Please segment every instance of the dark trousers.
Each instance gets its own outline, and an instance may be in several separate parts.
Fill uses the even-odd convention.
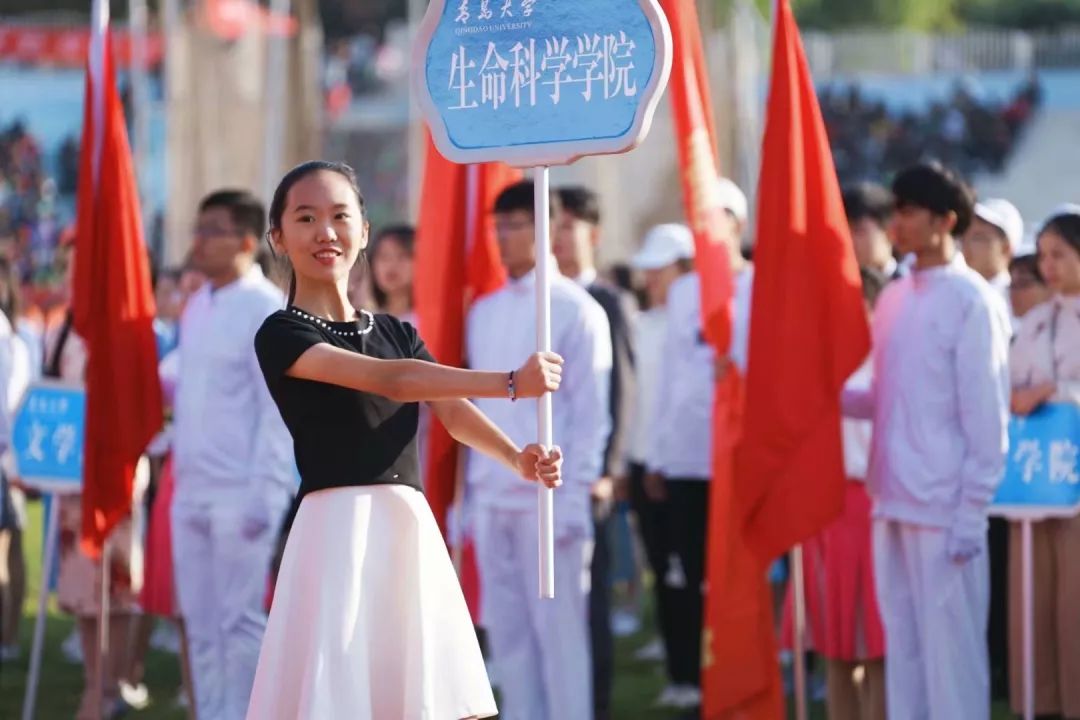
[[[591,566],[591,588],[589,602],[589,619],[592,661],[594,713],[595,720],[609,720],[614,668],[614,639],[611,625],[612,555],[613,508],[611,503],[592,502],[595,542]]]
[[[655,622],[665,650],[667,676],[671,680],[673,655],[672,648],[671,590],[665,582],[668,570],[669,555],[667,521],[668,503],[664,501],[654,501],[646,493],[644,488],[645,466],[632,463],[629,468],[629,490],[631,507],[635,515],[637,529],[643,545],[647,561],[654,578],[653,586],[655,611]]]
[[[1008,606],[1009,585],[1008,560],[1009,522],[1002,518],[989,518],[988,547],[990,571],[990,599],[987,635],[988,642],[992,698],[999,700],[1008,700],[1009,659],[1008,644]]]
[[[709,510],[709,481],[703,478],[673,478],[666,481],[668,500],[668,532],[670,555],[667,582],[671,591],[672,616],[671,679],[675,684],[700,685],[701,639],[703,620],[703,585],[705,577],[705,556],[707,544],[707,525]]]

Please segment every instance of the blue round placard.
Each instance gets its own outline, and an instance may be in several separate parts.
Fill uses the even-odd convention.
[[[625,152],[636,146],[645,136],[671,70],[671,36],[667,21],[655,0],[432,0],[423,21],[414,53],[413,79],[437,148],[449,159],[458,162],[502,161],[519,166],[566,164],[583,155]]]

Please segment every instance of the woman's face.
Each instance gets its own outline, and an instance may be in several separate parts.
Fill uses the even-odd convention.
[[[335,171],[319,170],[306,175],[294,184],[287,195],[280,228],[274,231],[273,239],[278,251],[287,253],[296,274],[298,284],[305,281],[319,283],[345,283],[358,255],[367,244],[367,226],[355,192],[347,179]]]
[[[1054,292],[1067,295],[1080,294],[1080,251],[1054,230],[1048,229],[1038,237],[1038,253],[1040,270],[1047,284]]]
[[[391,234],[381,239],[376,248],[371,262],[373,275],[375,284],[378,289],[389,296],[394,296],[409,291],[412,285],[413,275],[413,257],[406,249],[399,238]]]

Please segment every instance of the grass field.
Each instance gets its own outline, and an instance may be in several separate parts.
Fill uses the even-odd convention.
[[[637,635],[619,640],[617,649],[613,706],[613,718],[620,720],[684,720],[678,714],[654,709],[651,705],[662,689],[663,679],[656,665],[634,661],[633,652],[649,640],[648,628]],[[40,720],[67,720],[73,716],[82,687],[82,667],[67,663],[60,651],[60,645],[72,628],[72,620],[50,605],[47,623],[42,678],[39,688],[36,718]],[[23,624],[23,657],[19,662],[4,664],[0,670],[0,718],[15,720],[21,713],[39,583],[40,563],[29,562],[29,589]],[[173,705],[179,685],[179,667],[177,657],[152,650],[147,662],[146,681],[153,701],[148,709],[128,714],[127,718],[143,720],[185,720],[185,713]],[[41,507],[39,503],[31,503],[28,527],[24,537],[26,557],[30,560],[41,557]],[[824,720],[826,716],[823,706],[815,705],[811,710],[811,720]],[[1011,717],[1004,707],[995,707],[994,720],[1004,720]]]

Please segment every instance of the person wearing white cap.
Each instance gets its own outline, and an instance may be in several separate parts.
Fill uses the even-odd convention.
[[[1020,211],[1006,199],[992,198],[975,203],[974,216],[970,226],[961,238],[961,251],[970,268],[979,273],[1004,299],[1008,308],[1011,327],[1015,333],[1019,326],[1016,314],[1012,306],[1010,292],[1011,276],[1009,269],[1012,258],[1019,254],[1024,236],[1024,226]],[[988,635],[992,693],[995,699],[1005,699],[1007,695],[1008,644],[1006,634],[1007,563],[1008,553],[1008,522],[1001,518],[990,518],[988,538],[990,573],[990,602]]]
[[[670,588],[662,581],[668,570],[666,503],[662,485],[649,487],[645,485],[650,437],[657,431],[656,401],[658,393],[659,377],[665,346],[656,339],[665,337],[667,326],[667,294],[672,283],[693,270],[694,244],[692,232],[683,224],[661,224],[647,231],[641,250],[631,260],[632,267],[644,274],[648,306],[637,318],[635,329],[637,384],[636,401],[627,451],[630,500],[647,559],[654,576],[655,616],[660,639],[642,650],[641,659],[665,659],[669,684],[672,677],[671,629],[673,625]],[[668,689],[664,704],[672,700],[673,690]]]
[[[1008,303],[1008,290],[1010,282],[1009,263],[1013,256],[1017,254],[1023,242],[1024,234],[1024,224],[1021,214],[1012,203],[1005,199],[993,198],[975,204],[973,221],[961,240],[961,250],[968,265],[990,283]]]
[[[753,268],[741,255],[738,240],[746,226],[747,204],[745,196],[730,179],[718,182],[714,198],[732,219],[738,232],[728,248],[734,283],[734,320],[730,357],[720,359],[703,337],[699,273],[688,273],[671,284],[667,299],[668,322],[664,338],[654,425],[648,457],[649,485],[667,496],[668,518],[669,567],[661,580],[669,587],[674,625],[671,630],[671,687],[661,698],[661,703],[690,708],[700,703],[700,682],[703,591],[711,467],[711,435],[713,395],[717,370],[732,362],[743,372],[746,368]]]

